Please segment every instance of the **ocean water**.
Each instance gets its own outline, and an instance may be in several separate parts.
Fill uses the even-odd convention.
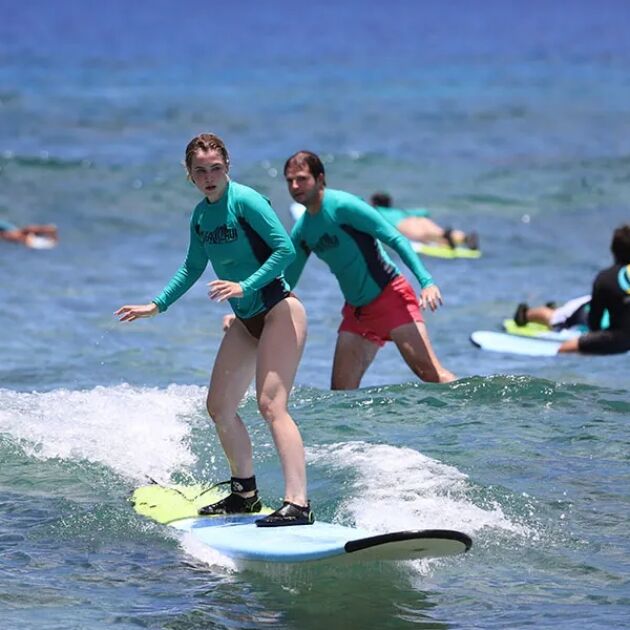
[[[630,628],[630,553],[629,368],[628,356],[532,358],[483,353],[467,339],[475,329],[496,329],[520,302],[562,301],[588,292],[596,271],[610,264],[611,230],[630,219],[630,83],[629,4],[622,2],[389,1],[296,3],[109,2],[94,6],[73,0],[0,3],[0,214],[16,223],[55,222],[62,238],[57,249],[37,251],[0,243],[0,628],[106,628]],[[188,216],[199,196],[183,175],[183,150],[191,136],[211,129],[224,138],[231,152],[234,178],[267,194],[287,228],[289,199],[281,175],[285,158],[305,147],[325,157],[328,185],[361,194],[387,189],[401,207],[429,207],[438,223],[479,231],[484,255],[479,261],[424,259],[445,296],[444,308],[426,318],[439,359],[460,378],[446,387],[417,382],[391,346],[381,350],[358,392],[329,392],[329,374],[342,297],[325,265],[311,260],[297,289],[309,314],[309,337],[290,405],[307,445],[310,494],[318,518],[380,531],[441,527],[469,532],[475,544],[466,556],[437,561],[356,567],[319,566],[243,568],[134,513],[126,498],[146,477],[177,482],[225,479],[228,468],[203,405],[226,307],[210,303],[201,281],[163,316],[123,326],[111,315],[121,304],[150,301],[176,270],[186,251]],[[274,446],[249,394],[242,411],[252,434],[258,478],[268,503],[280,498],[282,481]]]

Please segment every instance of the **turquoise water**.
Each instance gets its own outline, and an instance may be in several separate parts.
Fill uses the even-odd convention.
[[[586,293],[597,270],[608,265],[611,230],[628,219],[630,147],[629,10],[623,2],[561,4],[477,2],[320,3],[314,6],[187,3],[178,9],[165,0],[131,7],[120,1],[93,7],[68,0],[1,6],[0,38],[0,216],[18,223],[54,221],[62,238],[55,250],[35,251],[4,244],[0,249],[0,613],[2,628],[407,628],[627,627],[630,609],[627,525],[630,509],[628,356],[537,359],[480,352],[467,339],[474,329],[495,329],[520,301],[564,300]],[[162,317],[122,327],[111,314],[123,303],[148,301],[160,290],[185,255],[188,215],[198,197],[180,166],[188,138],[210,128],[224,137],[232,153],[234,178],[267,194],[288,228],[290,201],[280,174],[286,156],[307,147],[325,156],[329,185],[367,196],[376,189],[388,189],[401,206],[429,206],[438,222],[480,232],[484,255],[479,261],[424,259],[445,297],[445,307],[426,319],[441,361],[461,378],[447,387],[415,382],[393,348],[382,349],[357,393],[327,390],[341,301],[336,283],[321,263],[311,260],[297,289],[309,312],[309,339],[291,404],[308,449],[310,493],[318,518],[380,531],[433,527],[460,529],[474,537],[474,547],[466,557],[389,566],[244,569],[197,546],[189,539],[134,515],[126,498],[147,477],[176,482],[226,478],[226,464],[204,409],[205,390],[227,309],[210,303],[202,281]],[[272,442],[249,395],[242,410],[254,440],[257,474],[267,501],[274,502],[283,490]]]

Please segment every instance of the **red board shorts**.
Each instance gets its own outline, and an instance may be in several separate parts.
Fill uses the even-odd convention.
[[[386,285],[380,295],[367,305],[355,307],[346,302],[342,310],[343,319],[337,332],[350,332],[361,336],[382,347],[386,341],[391,341],[390,332],[394,329],[405,324],[413,322],[424,322],[418,300],[413,288],[403,275],[399,275]]]

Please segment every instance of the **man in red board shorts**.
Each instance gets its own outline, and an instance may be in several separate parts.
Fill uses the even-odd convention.
[[[284,273],[291,288],[295,286],[311,251],[326,262],[338,281],[345,299],[334,357],[331,384],[332,389],[356,389],[380,347],[387,341],[393,341],[408,365],[417,376],[427,382],[450,382],[456,377],[441,365],[432,348],[419,306],[435,310],[442,302],[440,291],[405,237],[393,227],[369,204],[352,194],[326,188],[324,168],[318,156],[308,151],[300,151],[287,160],[284,170],[289,192],[294,200],[307,208],[297,221],[291,235],[296,251],[296,258]],[[421,293],[419,303],[413,289],[383,249],[381,241],[395,250],[420,283]]]
[[[417,297],[412,287],[403,275],[399,275],[393,280],[387,284],[378,297],[364,306],[355,307],[346,302],[342,310],[343,319],[338,331],[346,331],[360,336],[374,343],[380,348],[388,341],[392,340],[390,332],[400,326],[413,322],[424,322]]]

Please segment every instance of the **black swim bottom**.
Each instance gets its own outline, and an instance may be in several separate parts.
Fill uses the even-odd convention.
[[[579,337],[578,344],[579,351],[586,354],[615,354],[630,351],[630,334],[622,331],[604,330],[587,333]]]
[[[279,295],[277,300],[270,305],[265,310],[250,318],[245,319],[237,317],[240,320],[253,338],[259,340],[263,331],[267,314],[281,301],[289,297],[294,297],[299,299],[293,292],[287,291],[283,291],[282,295]]]

